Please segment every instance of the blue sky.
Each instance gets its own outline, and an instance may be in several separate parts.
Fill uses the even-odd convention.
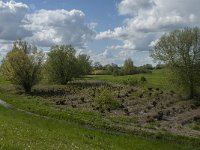
[[[48,51],[49,47],[56,44],[71,44],[76,48],[78,53],[85,53],[91,56],[93,62],[98,61],[103,64],[112,63],[122,64],[125,59],[132,58],[136,66],[154,62],[149,56],[149,51],[151,48],[162,35],[176,29],[180,29],[189,26],[200,26],[200,12],[199,8],[200,4],[200,0],[115,0],[11,0],[0,0],[0,50],[1,58],[5,56],[8,51],[12,48],[12,42],[17,39],[21,38],[42,48],[46,51]]]

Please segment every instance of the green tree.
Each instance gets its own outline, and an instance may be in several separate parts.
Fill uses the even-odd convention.
[[[94,62],[93,69],[96,70],[102,70],[103,68],[102,64],[99,62]]]
[[[124,63],[123,67],[123,71],[125,75],[129,75],[134,74],[135,70],[135,68],[132,60],[130,59],[132,58],[129,58],[125,60]]]
[[[52,82],[60,84],[66,84],[74,78],[84,75],[88,74],[91,70],[91,64],[90,57],[84,54],[78,55],[76,58],[76,51],[72,46],[68,45],[58,45],[51,48],[49,53],[48,54],[47,60],[45,66],[45,70],[46,70],[49,81]]]
[[[89,56],[85,54],[82,54],[77,57],[78,61],[78,69],[77,73],[78,71],[78,76],[86,75],[90,73],[92,70],[91,62],[92,63],[90,60],[90,57]]]
[[[107,74],[115,74],[113,73],[119,70],[119,69],[118,65],[113,63],[109,64],[108,64],[104,66],[105,70]]]
[[[42,65],[43,55],[41,51],[39,52],[35,46],[31,46],[31,45],[24,41],[19,40],[15,42],[14,43],[13,48],[7,55],[4,59],[1,66],[1,71],[4,77],[12,83],[17,86],[23,88],[26,93],[30,92],[32,87],[36,84],[37,84],[40,78],[41,67]]]
[[[141,67],[148,70],[153,70],[153,66],[150,64],[146,64],[142,66]]]
[[[60,84],[67,84],[67,82],[71,80],[73,77],[77,77],[78,76],[77,69],[77,64],[78,64],[77,60],[75,56],[76,51],[75,50],[72,46],[66,45],[60,45],[62,46],[56,45],[51,48],[46,61],[45,68],[46,69],[49,81],[52,82]]]
[[[155,69],[161,69],[165,68],[165,64],[158,63],[155,67]]]
[[[152,48],[152,52],[151,56],[156,60],[158,60],[167,64],[170,71],[171,76],[170,77],[174,83],[185,90],[183,91],[187,91],[189,98],[193,98],[195,95],[195,91],[196,87],[200,85],[200,29],[198,28],[186,28],[181,30],[176,30],[168,34],[163,35],[155,45],[153,49]]]

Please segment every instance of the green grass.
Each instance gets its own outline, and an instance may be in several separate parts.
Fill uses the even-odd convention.
[[[58,109],[57,109],[50,104],[45,102],[45,100],[43,100],[31,97],[31,96],[20,95],[10,94],[11,95],[5,94],[0,94],[0,99],[1,99],[9,103],[17,108],[41,115],[64,120],[76,122],[80,124],[89,124],[93,126],[97,125],[101,126],[106,125],[106,122],[104,122],[101,115],[97,113],[80,110],[71,108],[62,110]]]
[[[52,119],[47,119],[39,117],[32,116],[24,113],[12,110],[8,110],[4,108],[0,107],[0,128],[1,126],[0,135],[0,149],[62,149],[115,149],[123,149],[140,150],[144,149],[153,150],[175,150],[179,149],[188,150],[193,147],[185,147],[180,145],[176,145],[172,143],[161,141],[163,140],[148,139],[129,135],[112,133],[100,132],[102,131],[88,129],[77,124],[64,121],[60,121]]]
[[[139,81],[142,76],[146,78],[147,80],[148,81],[144,83],[143,86],[148,87],[148,86],[157,87],[164,89],[168,89],[171,88],[171,87],[167,80],[165,70],[161,69],[163,70],[155,70],[151,73],[143,74],[129,75],[125,76],[121,76],[105,75],[89,75],[85,78],[88,80],[96,80],[107,81],[111,82],[122,83],[127,80],[130,79],[134,79]]]

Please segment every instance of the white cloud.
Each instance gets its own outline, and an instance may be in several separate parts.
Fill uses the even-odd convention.
[[[22,25],[22,20],[26,14],[28,12],[29,8],[26,4],[21,3],[17,3],[13,1],[7,2],[0,1],[0,39],[3,40],[11,40],[9,41],[15,40],[18,38],[23,38],[31,35],[31,33],[23,28]]]
[[[139,11],[144,11],[152,8],[155,4],[153,0],[122,0],[120,4],[118,6],[119,14],[122,15],[137,15]]]
[[[11,49],[12,42],[20,38],[27,40],[32,43],[40,47],[49,47],[56,44],[70,44],[79,50],[83,49],[87,47],[87,42],[92,40],[96,33],[95,30],[97,23],[87,23],[85,19],[86,17],[82,11],[78,10],[72,10],[68,11],[63,9],[51,10],[37,10],[31,11],[34,5],[32,3],[29,8],[29,6],[21,2],[16,2],[12,0],[5,2],[0,0],[0,45],[1,43],[0,49],[1,57],[5,55],[7,51]]]
[[[118,49],[112,50],[114,49],[107,49],[101,53],[94,55],[94,53],[90,53],[89,55],[90,55],[94,63],[95,62],[100,62],[104,65],[113,63],[117,64],[121,66],[123,65],[125,59],[129,58],[133,59],[134,63],[134,65],[139,66],[143,64],[151,63],[154,64],[152,59],[149,55],[149,51],[145,51],[139,52],[141,51],[125,50]]]
[[[106,30],[108,31],[100,32],[96,37],[96,39],[103,39],[107,38],[110,39],[114,39],[122,42],[122,45],[114,45],[109,48],[117,49],[120,48],[123,50],[138,50],[142,51],[149,50],[150,46],[152,46],[153,42],[166,32],[173,31],[171,30],[182,28],[188,26],[200,26],[200,20],[198,19],[200,16],[200,8],[199,10],[200,1],[198,0],[167,0],[123,0],[117,5],[119,15],[125,15],[124,25],[120,27],[115,27],[117,28]]]
[[[60,10],[40,10],[37,12],[32,14],[28,14],[24,20],[25,26],[24,24],[25,29],[26,29],[33,32],[33,36],[29,38],[28,39],[41,46],[47,47],[51,46],[55,44],[70,44],[76,47],[80,48],[84,48],[88,45],[86,45],[87,41],[91,40],[95,33],[94,29],[96,24],[92,23],[86,23],[85,20],[85,15],[82,11],[78,10],[73,10],[69,11],[62,9]]]
[[[0,40],[0,45],[1,43],[0,50],[0,62],[1,64],[1,60],[5,57],[8,52],[12,47],[12,42],[9,42],[4,40]]]

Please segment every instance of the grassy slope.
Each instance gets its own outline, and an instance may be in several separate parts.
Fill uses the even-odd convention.
[[[159,140],[154,140],[137,137],[121,134],[110,134],[103,132],[98,131],[84,128],[76,124],[70,123],[68,122],[42,118],[33,116],[12,110],[8,110],[0,107],[0,128],[1,126],[0,135],[0,149],[125,149],[140,150],[144,149],[153,150],[160,149],[164,150],[183,149],[192,149],[178,145],[174,145],[170,143]]]

